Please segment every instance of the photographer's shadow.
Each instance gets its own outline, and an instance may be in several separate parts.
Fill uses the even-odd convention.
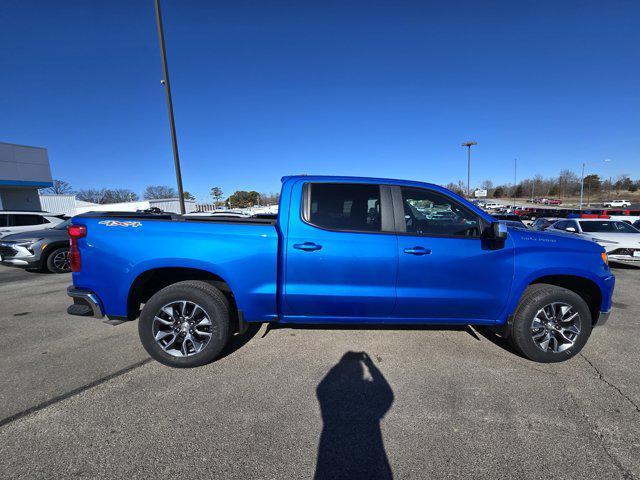
[[[391,479],[392,473],[384,447],[380,426],[380,422],[393,403],[394,397],[391,387],[369,356],[363,352],[347,352],[341,359],[339,363],[332,368],[317,387],[317,395],[321,410],[323,422],[323,429],[320,439],[315,478],[319,480],[348,478]]]

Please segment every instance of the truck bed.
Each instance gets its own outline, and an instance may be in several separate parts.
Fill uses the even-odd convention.
[[[157,214],[141,212],[95,211],[89,212],[79,215],[73,218],[121,218],[129,220],[152,220],[190,222],[223,223],[234,223],[264,225],[274,225],[278,222],[275,218],[253,217],[249,217],[245,218],[232,216],[211,216],[213,217],[181,215],[169,213]]]
[[[208,272],[211,280],[225,282],[234,293],[234,300],[247,321],[268,321],[277,318],[276,296],[278,247],[279,237],[275,219],[224,217],[190,217],[179,215],[130,212],[91,212],[74,217],[73,224],[86,226],[86,237],[79,239],[78,246],[81,252],[81,271],[73,273],[74,286],[94,291],[102,301],[105,314],[111,317],[131,317],[138,314],[131,305],[130,295],[153,274],[170,274],[178,269]]]

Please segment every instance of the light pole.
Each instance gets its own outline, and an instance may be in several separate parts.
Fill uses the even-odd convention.
[[[468,153],[468,170],[467,189],[467,198],[470,198],[470,158],[471,146],[477,145],[477,142],[473,141],[469,141],[461,144],[463,147],[467,147]]]
[[[175,171],[178,190],[181,214],[186,213],[179,157],[172,101],[165,45],[161,12],[159,0],[155,0],[155,8],[158,34],[162,59],[163,73],[164,76],[161,83],[165,86],[170,124],[170,130],[173,150]]]
[[[590,164],[583,161],[582,165],[581,184],[579,209],[582,210],[583,206],[583,198],[584,186],[585,170],[585,166]],[[611,159],[604,159],[602,162],[607,163],[611,162]]]
[[[517,185],[517,159],[518,158],[514,159],[514,185],[513,196],[514,210],[515,208],[516,199]]]

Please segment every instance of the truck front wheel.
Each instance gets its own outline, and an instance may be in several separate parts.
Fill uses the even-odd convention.
[[[522,297],[512,321],[509,325],[509,338],[513,347],[530,360],[547,363],[564,361],[578,354],[586,343],[591,333],[592,325],[591,313],[587,304],[581,296],[570,290],[555,285],[545,284],[535,284],[528,287]]]
[[[151,297],[142,310],[139,322],[139,334],[142,344],[151,357],[164,364],[173,367],[184,368],[200,366],[211,362],[218,356],[228,341],[230,312],[228,301],[220,291],[208,283],[200,281],[182,281],[164,288]]]

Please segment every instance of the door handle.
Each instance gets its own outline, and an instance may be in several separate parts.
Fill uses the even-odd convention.
[[[410,248],[406,248],[404,249],[404,253],[420,256],[430,254],[432,253],[432,251],[423,247],[417,246]]]
[[[316,244],[312,242],[305,242],[300,244],[295,244],[294,243],[293,248],[305,251],[316,251],[321,249],[323,247],[320,245]]]

